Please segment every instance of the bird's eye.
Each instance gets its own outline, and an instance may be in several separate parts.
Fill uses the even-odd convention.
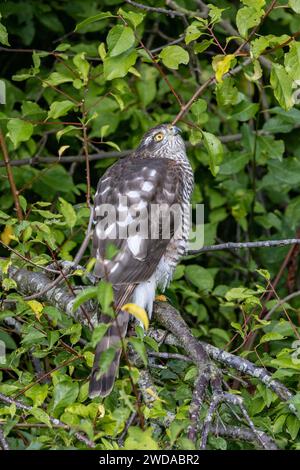
[[[157,133],[154,137],[154,140],[157,142],[161,141],[164,137],[164,134],[161,132]]]

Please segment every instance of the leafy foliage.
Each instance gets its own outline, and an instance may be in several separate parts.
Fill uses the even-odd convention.
[[[88,399],[88,378],[92,365],[95,345],[107,330],[101,323],[91,332],[61,311],[37,299],[29,299],[16,292],[16,284],[8,275],[9,265],[36,270],[59,261],[72,261],[82,243],[89,218],[87,202],[94,193],[98,178],[118,157],[118,152],[134,148],[145,131],[161,122],[171,122],[196,90],[211,77],[211,81],[188,109],[180,124],[195,174],[194,204],[205,203],[205,243],[289,238],[300,237],[300,160],[298,91],[300,76],[300,49],[297,41],[300,19],[299,1],[277,2],[277,8],[269,11],[270,3],[263,0],[245,0],[239,3],[210,1],[207,17],[197,11],[199,2],[188,0],[172,2],[182,14],[173,17],[132,7],[122,0],[77,0],[62,3],[15,0],[1,3],[0,39],[3,58],[1,77],[6,86],[6,105],[0,105],[0,125],[10,161],[22,217],[16,212],[15,201],[4,163],[0,167],[0,199],[2,298],[9,301],[0,312],[0,338],[6,345],[6,361],[0,369],[0,392],[21,399],[33,408],[31,413],[21,413],[13,406],[0,405],[0,424],[12,449],[85,448],[67,429],[53,427],[48,416],[52,416],[94,440],[98,449],[118,449],[117,440],[136,405],[134,389],[140,372],[124,360],[113,393],[102,401]],[[167,292],[168,300],[180,310],[197,338],[237,353],[268,368],[295,393],[294,404],[300,414],[299,376],[300,363],[296,360],[300,301],[297,297],[277,308],[270,317],[266,313],[286,294],[299,289],[298,250],[281,247],[187,256],[177,268],[174,280]],[[158,390],[151,404],[139,404],[147,423],[143,430],[135,423],[129,429],[124,446],[129,449],[194,448],[187,435],[189,405],[197,371],[190,362],[171,358],[158,360],[161,367],[151,369]],[[257,381],[239,384],[227,373],[228,386],[243,396],[253,423],[274,437],[280,448],[299,449],[299,420],[275,394]],[[147,351],[180,353],[180,347],[159,345],[136,328],[136,336],[127,340],[141,359],[141,370],[147,363]],[[75,310],[91,299],[98,302],[105,312],[113,314],[111,287],[105,283],[84,290],[76,297]],[[246,449],[251,444],[210,436],[209,448]],[[72,289],[89,283],[85,272],[78,270],[67,280]],[[225,406],[220,412],[223,422],[235,425],[235,418]],[[15,331],[4,322],[9,316],[21,321],[21,331]],[[36,366],[38,360],[46,374],[43,380],[37,377]],[[86,178],[85,161],[88,152],[90,156],[90,177]],[[89,272],[92,268],[88,251],[82,262]],[[156,8],[164,2],[143,2]],[[108,350],[107,367],[114,351]]]

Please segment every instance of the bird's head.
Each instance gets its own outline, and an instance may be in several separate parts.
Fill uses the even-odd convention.
[[[166,155],[170,152],[180,152],[185,151],[185,145],[183,140],[181,136],[180,137],[181,130],[177,127],[171,124],[161,124],[151,129],[145,133],[137,150],[145,150],[151,154],[155,154],[162,151],[162,156]]]

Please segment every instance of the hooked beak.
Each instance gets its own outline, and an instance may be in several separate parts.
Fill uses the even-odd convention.
[[[182,132],[181,129],[176,126],[170,125],[169,128],[170,131],[174,136],[180,134]]]

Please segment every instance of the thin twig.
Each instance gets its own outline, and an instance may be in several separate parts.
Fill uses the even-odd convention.
[[[4,164],[5,165],[9,183],[10,185],[11,191],[14,201],[14,203],[18,219],[21,220],[23,219],[23,216],[18,193],[14,179],[13,173],[11,168],[9,156],[4,136],[1,129],[0,130],[0,146],[3,154]]]

